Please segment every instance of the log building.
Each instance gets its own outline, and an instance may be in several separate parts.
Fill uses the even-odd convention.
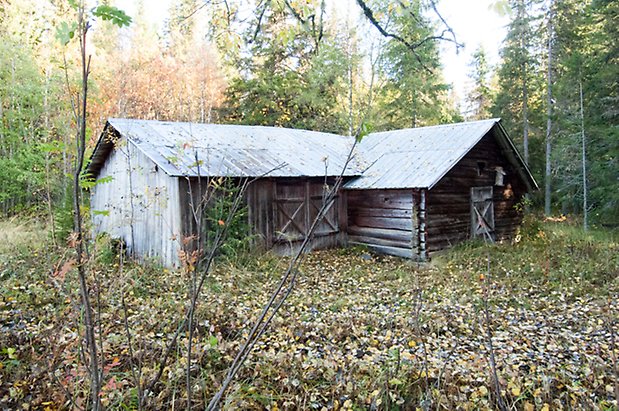
[[[110,118],[98,142],[86,172],[99,181],[90,192],[95,233],[105,232],[124,241],[129,252],[139,258],[155,257],[166,266],[178,265],[182,240],[196,233],[194,218],[199,195],[212,179],[236,182],[252,180],[245,196],[249,226],[262,247],[286,253],[300,244],[321,207],[325,192],[341,174],[346,182],[317,229],[308,249],[362,244],[378,252],[422,260],[465,239],[480,236],[492,241],[508,239],[515,231],[523,215],[516,206],[528,192],[538,187],[498,119],[410,129],[369,134],[357,145],[351,161],[347,162],[355,138],[325,133],[269,127],[181,123]]]

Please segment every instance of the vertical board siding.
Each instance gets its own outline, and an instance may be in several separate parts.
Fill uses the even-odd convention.
[[[93,212],[94,233],[108,233],[111,237],[122,239],[126,244],[128,253],[141,260],[152,257],[167,266],[178,266],[179,237],[181,233],[179,209],[179,194],[178,179],[168,176],[148,158],[123,138],[119,142],[106,161],[99,174],[98,179],[112,177],[110,182],[97,184],[91,195],[91,208]]]
[[[418,230],[414,226],[417,220],[413,215],[413,195],[411,189],[389,190],[372,189],[372,190],[347,190],[348,216],[348,243],[353,244],[359,244],[367,246],[375,251],[409,258],[413,257],[413,231]]]
[[[428,252],[436,251],[447,248],[470,238],[471,228],[471,187],[493,186],[493,193],[495,228],[496,240],[501,241],[511,238],[522,220],[522,213],[516,210],[515,206],[522,200],[526,192],[526,188],[516,171],[502,153],[499,146],[490,132],[461,160],[442,178],[440,182],[427,193],[427,215],[428,219],[427,232]],[[503,186],[495,185],[496,172],[494,167],[502,167],[505,172]],[[478,170],[478,163],[485,163],[481,174]]]
[[[336,178],[296,178],[294,179],[273,179],[273,195],[271,207],[273,211],[272,248],[276,253],[285,254],[290,254],[298,250],[323,204],[326,193],[325,184],[332,188]],[[326,213],[323,221],[319,222],[315,230],[311,241],[305,251],[337,247],[346,244],[346,233],[342,230],[341,221],[346,218],[345,197],[341,196],[341,190],[337,195],[334,203]],[[294,217],[292,222],[290,217]]]
[[[323,203],[325,178],[304,178],[284,179],[264,178],[254,182],[249,186],[246,196],[248,207],[248,214],[249,224],[252,229],[252,234],[256,239],[257,244],[281,254],[289,254],[295,252],[301,244],[309,228]],[[306,251],[346,245],[346,224],[341,222],[346,219],[346,198],[340,190],[332,207],[327,213],[327,221],[320,222]],[[335,179],[328,179],[327,183],[332,187]],[[290,217],[294,217],[294,221],[290,221]]]
[[[273,205],[273,198],[274,180],[265,178],[252,182],[247,189],[246,200],[248,207],[248,218],[252,236],[258,248],[266,249],[270,249],[273,245],[274,232],[273,231],[274,222]]]

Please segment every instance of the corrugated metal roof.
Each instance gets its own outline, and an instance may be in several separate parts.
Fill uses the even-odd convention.
[[[352,137],[303,130],[258,126],[223,125],[120,119],[110,119],[94,151],[87,171],[95,178],[114,145],[109,133],[115,130],[130,141],[169,175],[194,177],[203,176],[256,177],[267,175],[271,177],[315,177],[340,175],[354,141]],[[530,189],[537,189],[537,184],[498,119],[478,121],[374,133],[364,137],[346,171],[345,176],[359,176],[344,185],[350,189],[431,188],[494,127],[494,134],[503,150]]]
[[[487,120],[374,133],[365,137],[359,145],[360,155],[366,165],[362,176],[347,183],[344,187],[352,189],[424,188],[431,188],[476,144],[477,144],[500,119]]]
[[[332,176],[340,174],[353,142],[351,138],[333,134],[301,130],[259,126],[205,124],[123,119],[111,119],[107,122],[123,136],[127,138],[169,175],[194,177],[203,176],[254,177],[266,175],[273,177]],[[360,169],[353,160],[348,166],[344,176],[360,176]],[[91,172],[96,175],[98,170],[91,168]]]

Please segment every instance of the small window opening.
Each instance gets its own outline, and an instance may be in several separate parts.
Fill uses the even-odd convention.
[[[477,168],[478,176],[484,175],[483,174],[486,167],[486,162],[480,161],[478,162],[477,163]]]

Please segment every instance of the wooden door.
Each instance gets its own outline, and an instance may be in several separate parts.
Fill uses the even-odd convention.
[[[494,217],[493,194],[493,189],[492,185],[487,187],[475,187],[471,188],[471,231],[472,237],[482,237],[486,240],[493,242],[495,238],[495,224]]]
[[[308,229],[306,208],[307,208],[305,183],[301,181],[302,182],[284,183],[277,182],[276,186],[274,202],[275,208],[275,241],[297,241],[304,238]]]
[[[323,218],[318,222],[314,233],[315,237],[333,234],[339,232],[338,217],[337,213],[338,209],[337,205],[338,199],[336,195],[329,207],[324,212]],[[321,208],[322,208],[327,194],[321,184],[314,183],[308,185],[308,196],[309,200],[308,209],[308,224],[311,225],[317,217]]]
[[[277,182],[275,192],[274,204],[275,208],[275,241],[286,242],[303,240],[308,233],[323,204],[325,194],[321,183],[299,180],[288,182]],[[337,206],[338,196],[326,211],[322,220],[318,222],[314,235],[318,237],[333,234],[339,232]]]

